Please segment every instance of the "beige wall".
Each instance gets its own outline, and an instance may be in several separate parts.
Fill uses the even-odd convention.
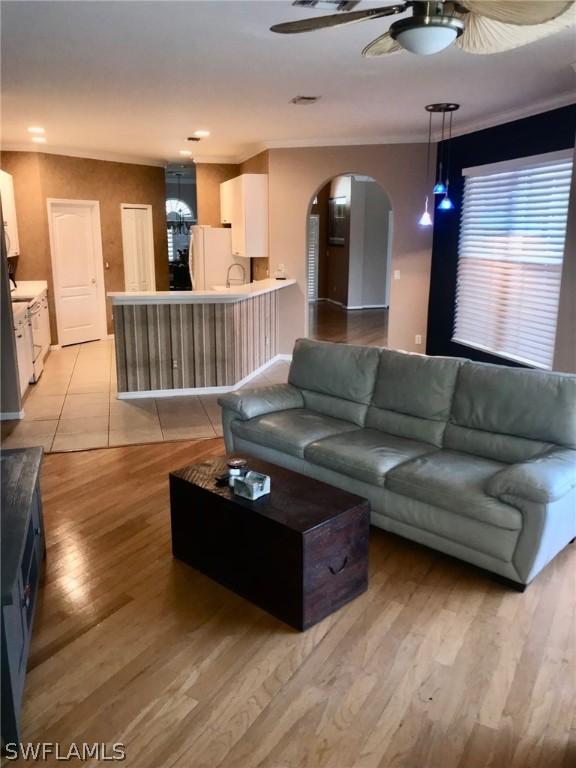
[[[103,261],[109,263],[109,269],[104,270],[106,291],[124,291],[124,278],[120,204],[125,203],[152,204],[153,217],[156,290],[166,290],[168,286],[168,270],[165,213],[165,180],[163,168],[39,153],[17,152],[3,152],[1,167],[13,176],[16,202],[21,256],[18,263],[17,280],[47,280],[49,284],[52,342],[57,343],[46,199],[51,198],[96,200],[100,203]],[[108,331],[112,331],[111,305],[108,301],[107,311]]]
[[[270,229],[270,268],[272,272],[280,262],[286,265],[289,276],[297,279],[299,284],[280,292],[280,353],[291,353],[295,338],[308,334],[308,323],[306,299],[306,232],[308,208],[314,194],[332,177],[350,172],[371,176],[383,187],[390,199],[393,213],[392,270],[400,270],[401,280],[391,280],[389,327],[389,345],[393,348],[424,352],[425,346],[432,238],[432,229],[420,229],[418,223],[426,191],[425,165],[426,161],[426,144],[280,149],[269,151]],[[415,334],[422,334],[423,345],[415,346]]]
[[[240,174],[250,173],[259,174],[267,174],[269,169],[269,151],[264,151],[240,163],[239,170]]]
[[[221,227],[220,214],[220,184],[239,175],[241,173],[239,164],[201,163],[196,163],[197,212],[198,224]]]

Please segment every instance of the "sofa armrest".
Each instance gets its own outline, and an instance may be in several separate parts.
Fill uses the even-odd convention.
[[[489,495],[500,498],[504,496],[513,496],[539,503],[547,504],[556,501],[566,495],[570,490],[576,486],[576,451],[567,449],[557,449],[550,452],[536,459],[513,465],[495,474],[487,483],[486,490]]]
[[[249,390],[241,390],[219,397],[218,402],[222,408],[231,410],[237,414],[240,419],[247,420],[269,413],[305,407],[302,393],[298,388],[288,384],[277,384]]]

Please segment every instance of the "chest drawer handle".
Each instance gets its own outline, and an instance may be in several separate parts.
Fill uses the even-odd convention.
[[[329,566],[329,569],[332,574],[332,575],[336,575],[344,570],[348,562],[348,556],[346,556],[343,561],[342,565],[338,568],[334,568],[331,566]]]

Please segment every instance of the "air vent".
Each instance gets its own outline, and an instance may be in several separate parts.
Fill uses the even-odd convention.
[[[320,9],[342,11],[351,11],[359,2],[359,0],[294,0],[293,5],[300,7],[306,7],[316,9]]]
[[[298,95],[290,100],[291,104],[302,105],[307,105],[312,104],[318,101],[319,97],[317,96],[310,96]]]
[[[187,141],[195,142],[199,142],[201,139],[200,137],[192,136],[188,137],[187,136]]]

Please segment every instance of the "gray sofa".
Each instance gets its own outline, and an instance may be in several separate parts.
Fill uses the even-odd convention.
[[[475,363],[461,359],[424,356],[377,348],[298,340],[294,350],[288,384],[235,392],[220,398],[227,451],[253,455],[355,493],[370,500],[372,524],[473,564],[514,582],[521,588],[576,536],[576,376]]]

